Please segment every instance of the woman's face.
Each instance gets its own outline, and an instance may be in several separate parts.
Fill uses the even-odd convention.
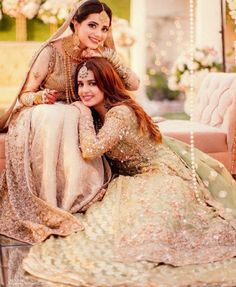
[[[96,82],[94,75],[94,73],[90,70],[89,69],[86,76],[83,75],[82,78],[79,74],[81,73],[78,73],[77,82],[78,80],[78,93],[81,100],[85,106],[90,107],[96,107],[104,104],[104,92],[99,89]]]
[[[103,17],[98,13],[93,13],[95,14],[91,14],[81,23],[75,22],[74,24],[75,30],[78,34],[80,42],[80,46],[83,48],[97,49],[99,45],[103,45],[107,37],[108,32],[109,28],[109,17]]]

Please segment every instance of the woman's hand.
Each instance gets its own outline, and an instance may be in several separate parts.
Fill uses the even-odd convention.
[[[77,102],[72,102],[74,103],[70,104],[78,108],[81,112],[82,113],[87,113],[91,114],[91,112],[90,108],[84,105],[82,101],[75,101]]]
[[[45,104],[54,104],[56,101],[59,94],[59,92],[55,90],[46,89],[43,91],[42,98],[42,102]]]
[[[87,58],[98,57],[102,57],[101,51],[97,49],[92,49],[88,48],[84,50],[81,55],[82,58]]]

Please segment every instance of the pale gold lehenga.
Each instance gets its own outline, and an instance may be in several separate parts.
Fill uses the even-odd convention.
[[[66,286],[82,286],[105,287],[109,286],[150,287],[211,286],[236,286],[236,232],[235,219],[232,215],[232,211],[236,206],[230,201],[231,209],[224,209],[222,205],[214,199],[209,191],[199,178],[198,188],[203,205],[197,201],[191,184],[191,171],[183,160],[164,144],[157,145],[146,136],[141,136],[139,132],[136,117],[130,109],[124,106],[113,108],[107,113],[104,124],[97,136],[94,130],[91,116],[87,115],[80,124],[80,141],[84,157],[95,157],[105,153],[110,159],[120,175],[110,183],[106,194],[103,200],[92,205],[85,215],[77,215],[85,227],[83,231],[71,235],[65,238],[56,238],[52,237],[44,242],[33,247],[23,263],[24,269],[37,277]],[[228,183],[234,193],[236,185],[232,178],[228,177]],[[225,173],[224,168],[219,164],[217,168]],[[216,186],[220,172],[214,178]],[[227,190],[224,197],[227,201]],[[205,158],[205,171],[207,161]],[[223,182],[219,176],[219,182]],[[236,195],[232,193],[234,200]],[[228,189],[229,195],[232,190]]]
[[[6,140],[6,168],[1,175],[0,184],[0,233],[28,243],[35,243],[44,240],[48,235],[53,234],[67,235],[74,231],[82,230],[82,225],[75,217],[70,214],[78,211],[88,203],[96,194],[104,183],[104,173],[103,162],[101,158],[86,162],[81,156],[78,134],[78,123],[82,114],[73,106],[66,104],[65,87],[65,78],[63,72],[63,57],[56,49],[53,44],[49,44],[42,53],[49,55],[48,74],[41,86],[45,88],[54,89],[60,92],[59,101],[52,105],[38,105],[31,107],[19,107],[12,115]],[[45,65],[39,56],[36,66]],[[72,71],[75,72],[76,64],[72,64]]]

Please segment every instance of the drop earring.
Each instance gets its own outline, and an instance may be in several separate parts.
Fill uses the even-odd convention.
[[[105,102],[104,104],[104,108],[107,110],[108,110],[112,107],[111,106],[109,103]]]
[[[73,38],[73,43],[75,51],[77,49],[79,49],[80,43],[79,34],[78,36],[78,31],[77,29],[74,33]]]

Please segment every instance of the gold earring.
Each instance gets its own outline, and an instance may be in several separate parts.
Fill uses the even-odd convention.
[[[80,38],[79,40],[78,30],[74,32],[73,39],[73,43],[75,47],[75,48],[79,48],[80,44]]]

